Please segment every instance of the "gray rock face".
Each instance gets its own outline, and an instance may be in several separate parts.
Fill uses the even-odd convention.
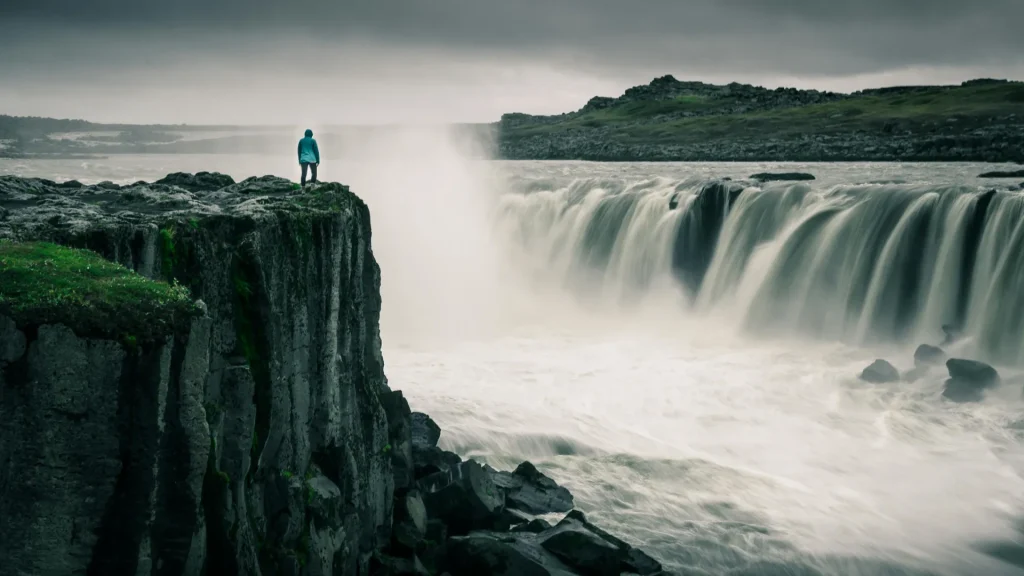
[[[155,348],[131,353],[115,341],[80,338],[63,326],[15,326],[0,318],[0,461],[6,463],[0,470],[0,567],[22,574],[121,573],[199,574],[367,574],[371,554],[390,540],[394,488],[388,422],[380,399],[388,390],[383,372],[379,335],[380,273],[371,249],[368,207],[344,186],[326,183],[299,195],[292,183],[276,178],[251,179],[214,190],[229,180],[218,175],[174,176],[162,184],[65,187],[43,180],[0,177],[0,239],[50,241],[95,251],[148,277],[183,282],[205,303],[206,316]]]
[[[927,367],[941,365],[946,361],[947,357],[945,351],[938,347],[925,344],[921,344],[916,350],[914,354],[915,367]]]
[[[983,397],[985,390],[997,386],[1000,382],[999,374],[993,367],[985,363],[971,360],[951,358],[946,363],[950,378],[946,381],[943,396],[955,402],[965,402],[980,401]]]
[[[417,412],[411,414],[412,420],[412,441],[414,446],[421,449],[437,446],[441,433],[441,429],[428,415]]]
[[[496,485],[502,488],[506,493],[506,507],[531,514],[564,513],[573,509],[574,501],[570,492],[542,473],[531,462],[523,462],[511,473],[488,469]]]
[[[442,520],[447,526],[451,534],[465,534],[472,530],[488,529],[495,525],[504,506],[504,492],[495,485],[489,473],[479,464],[471,460],[422,479],[417,483],[423,493],[427,511],[430,517]]]
[[[900,375],[897,369],[888,362],[879,358],[861,372],[860,379],[872,383],[886,383],[895,382],[900,380]]]

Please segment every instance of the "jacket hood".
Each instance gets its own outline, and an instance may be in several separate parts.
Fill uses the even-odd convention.
[[[311,129],[306,129],[305,132],[305,137],[312,137],[313,135],[313,133]]]

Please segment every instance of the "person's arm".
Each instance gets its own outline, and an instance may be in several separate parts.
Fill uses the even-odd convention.
[[[317,166],[320,162],[320,155],[318,147],[316,140],[313,140],[312,145],[313,143],[313,149],[315,156]]]
[[[301,159],[302,153],[302,141],[300,140],[298,144],[298,159],[300,164],[302,161],[302,157]]]

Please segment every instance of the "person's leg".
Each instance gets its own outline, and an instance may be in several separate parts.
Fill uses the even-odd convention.
[[[309,163],[303,162],[300,163],[301,167],[301,182],[300,186],[304,186],[306,182],[307,170],[309,166]]]
[[[314,163],[312,163],[308,166],[310,166],[311,174],[311,183],[316,183],[317,181],[317,171],[318,165]]]

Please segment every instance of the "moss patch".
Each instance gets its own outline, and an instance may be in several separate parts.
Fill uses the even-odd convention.
[[[18,243],[0,240],[0,311],[12,316],[19,325],[64,324],[82,336],[119,339],[131,348],[163,339],[179,328],[186,326],[189,319],[200,314],[187,288],[150,280],[87,250],[73,249],[43,242]]]

